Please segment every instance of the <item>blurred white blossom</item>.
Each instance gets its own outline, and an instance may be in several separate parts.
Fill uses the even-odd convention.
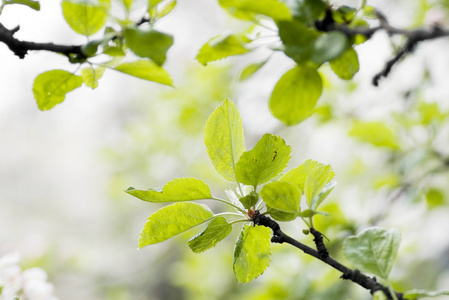
[[[47,275],[45,271],[40,268],[33,268],[27,269],[22,272],[20,267],[17,265],[20,259],[20,255],[17,253],[10,253],[0,257],[0,300],[10,300],[14,299],[27,300],[58,300],[58,298],[53,295],[54,290],[52,284],[47,282]]]

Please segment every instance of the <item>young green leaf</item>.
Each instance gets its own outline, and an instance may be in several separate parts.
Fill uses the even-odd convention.
[[[40,4],[38,1],[30,0],[6,0],[4,3],[4,5],[13,4],[19,4],[27,6],[34,10],[39,11],[40,9]]]
[[[176,0],[172,0],[167,3],[162,7],[159,10],[157,14],[158,19],[159,18],[162,18],[171,13],[176,6],[177,5],[177,1]]]
[[[322,80],[316,69],[306,66],[297,66],[284,74],[279,80],[275,86],[269,101],[269,105],[272,115],[288,125],[294,125],[299,123],[310,117],[321,94],[322,90]]]
[[[109,15],[110,4],[110,0],[101,0],[94,2],[95,1],[81,0],[77,1],[71,0],[62,0],[62,7],[64,18],[70,27],[76,32],[83,35],[89,36],[99,31],[105,24],[106,20]]]
[[[242,121],[238,110],[234,103],[227,99],[226,99],[208,118],[205,128],[205,145],[212,164],[218,173],[225,179],[229,181],[236,181],[235,172],[236,164],[245,149]]]
[[[193,178],[178,178],[166,183],[163,188],[155,188],[147,190],[138,190],[131,187],[125,192],[144,201],[156,203],[169,202],[174,202],[195,200],[210,199],[212,198],[210,187],[201,180]]]
[[[239,81],[243,81],[249,78],[258,71],[267,63],[268,59],[265,59],[265,60],[247,65],[242,71],[240,74],[239,79]]]
[[[372,227],[363,231],[356,236],[353,236],[346,239],[343,244],[343,252],[347,259],[357,268],[368,273],[374,274],[386,280],[388,277],[396,259],[400,243],[401,237],[399,230],[395,229],[386,230],[386,229],[376,227]]]
[[[386,300],[388,299],[384,292],[381,290],[376,291],[373,295],[373,300]]]
[[[189,240],[188,244],[192,251],[196,253],[200,253],[213,247],[219,242],[225,238],[230,234],[232,230],[232,226],[227,222],[226,218],[220,216],[213,219],[208,225],[206,229],[199,234]]]
[[[256,187],[269,181],[283,171],[289,162],[291,151],[291,147],[287,145],[283,139],[278,136],[271,134],[265,134],[258,142],[253,149],[242,154],[236,166],[235,174],[238,182]]]
[[[319,193],[319,194],[315,196],[312,200],[310,207],[313,211],[317,210],[317,209],[319,206],[327,197],[336,185],[337,182],[336,181],[332,181],[328,183],[327,183]]]
[[[152,81],[173,87],[173,83],[171,78],[167,71],[153,62],[146,60],[137,60],[139,61],[123,63],[113,68],[114,69],[121,72],[143,79],[150,81]]]
[[[297,167],[284,174],[280,179],[280,181],[288,182],[289,183],[298,186],[302,193],[304,193],[305,186],[306,180],[309,174],[311,174],[316,170],[321,170],[325,169],[331,166],[327,166],[314,160],[309,159]]]
[[[158,243],[166,240],[176,235],[186,231],[196,226],[201,224],[211,218],[213,214],[207,207],[197,203],[189,202],[181,202],[166,206],[158,210],[150,216],[144,226],[139,238],[138,245],[139,249],[145,246]]]
[[[133,0],[122,0],[122,2],[124,5],[127,11],[130,11],[131,5],[133,4]]]
[[[274,0],[256,0],[258,1],[250,0],[219,0],[220,6],[227,10],[228,13],[238,18],[246,20],[254,20],[256,17],[256,15],[264,15],[278,21],[283,20],[291,20],[292,16],[289,9],[285,4],[280,1]]]
[[[285,222],[292,221],[296,219],[298,215],[297,213],[291,213],[279,210],[278,210],[267,205],[267,213],[274,219],[278,221]]]
[[[342,55],[333,60],[329,63],[331,68],[336,75],[340,78],[344,80],[348,80],[352,79],[355,74],[359,71],[359,64],[357,52],[352,48],[347,49]]]
[[[352,128],[349,133],[349,135],[354,137],[363,142],[367,142],[380,147],[386,147],[395,149],[399,148],[398,140],[396,136],[391,129],[381,122],[371,122],[355,121],[352,126]]]
[[[308,25],[314,25],[315,20],[317,20],[325,11],[329,6],[328,1],[324,0],[303,0],[299,1],[285,1],[290,7],[292,11],[294,17],[299,21]]]
[[[317,164],[314,168],[310,170],[306,177],[304,184],[304,192],[307,203],[309,208],[313,209],[313,206],[318,206],[322,202],[323,198],[319,201],[318,197],[327,184],[329,184],[333,177],[334,177],[334,173],[332,169],[329,165]],[[325,191],[322,196],[327,196]],[[313,201],[315,198],[315,205],[313,205]]]
[[[81,86],[83,81],[81,77],[64,70],[51,70],[38,75],[34,81],[33,90],[34,97],[37,101],[37,104],[40,110],[49,110],[57,104],[63,102],[67,93]]]
[[[105,68],[103,67],[99,67],[94,69],[93,67],[89,67],[81,69],[81,73],[80,75],[85,85],[92,89],[94,89],[98,87],[98,81],[102,76],[105,70]]]
[[[210,62],[222,59],[227,57],[232,56],[243,54],[249,51],[245,46],[245,44],[239,36],[232,34],[227,35],[223,35],[217,36],[211,39],[205,44],[202,46],[197,55],[196,58],[201,64],[206,65]]]
[[[240,198],[239,200],[245,209],[248,209],[256,205],[259,199],[259,195],[256,192],[252,191],[251,190],[250,194]]]
[[[331,31],[331,32],[320,35],[315,42],[313,52],[311,56],[311,60],[317,64],[321,64],[327,61],[333,60],[343,54],[347,47],[347,39],[346,35],[340,32],[336,31]]]
[[[270,251],[271,229],[264,226],[254,226],[245,225],[237,241],[234,251],[233,267],[237,280],[241,283],[247,283],[253,280],[263,273],[268,266],[270,261]]]
[[[298,187],[287,182],[272,182],[265,185],[261,190],[260,194],[266,204],[271,208],[285,212],[290,213],[294,213],[296,214],[300,212],[300,205],[301,193]]]
[[[284,45],[284,53],[291,58],[297,63],[300,64],[305,62],[309,60],[314,50],[315,42],[319,34],[316,30],[311,29],[305,26],[304,23],[295,20],[293,21],[286,21],[278,22],[277,24],[279,31],[279,36],[281,40]]]
[[[126,28],[124,32],[124,36],[126,41],[127,46],[138,56],[145,58],[149,58],[154,61],[157,65],[161,66],[165,62],[166,58],[166,53],[173,44],[173,38],[171,35],[160,32],[153,29],[147,29],[143,30],[137,27],[135,28]]]
[[[413,300],[426,297],[434,297],[446,295],[449,296],[449,290],[443,291],[429,291],[418,289],[415,289],[407,291],[404,294],[404,298],[406,299]]]

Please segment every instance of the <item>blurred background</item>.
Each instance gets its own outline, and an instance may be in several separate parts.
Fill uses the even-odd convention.
[[[347,263],[340,252],[342,240],[370,226],[395,227],[402,231],[401,248],[391,278],[396,289],[443,289],[449,287],[449,213],[448,204],[449,139],[448,38],[427,42],[393,69],[392,73],[375,88],[370,81],[401,43],[401,39],[379,32],[369,41],[357,47],[361,68],[353,81],[343,82],[325,68],[321,72],[326,88],[316,112],[310,119],[294,127],[286,127],[269,115],[267,100],[278,78],[294,64],[281,53],[274,55],[259,73],[242,83],[237,80],[240,70],[249,63],[264,59],[271,53],[263,48],[250,55],[232,58],[202,66],[194,58],[199,48],[213,36],[232,30],[245,30],[250,25],[231,18],[218,5],[217,1],[201,0],[181,0],[170,15],[157,23],[156,29],[174,34],[175,43],[168,53],[166,68],[174,79],[174,89],[107,70],[94,91],[84,87],[68,94],[65,101],[49,111],[39,111],[32,94],[33,79],[40,73],[52,69],[77,70],[63,56],[42,52],[29,53],[23,61],[14,56],[4,44],[0,44],[0,256],[14,251],[21,255],[20,268],[41,267],[46,271],[59,299],[140,300],[169,299],[371,299],[364,289],[339,279],[340,273],[286,245],[272,244],[272,262],[263,275],[248,285],[237,284],[232,271],[232,255],[238,229],[216,247],[200,255],[191,253],[186,241],[202,229],[187,233],[160,244],[137,250],[137,239],[146,218],[160,206],[143,202],[124,193],[128,187],[147,188],[161,186],[173,178],[188,176],[206,180],[216,196],[225,197],[224,188],[233,185],[220,179],[209,162],[203,142],[203,127],[210,113],[227,97],[236,102],[242,114],[248,150],[267,132],[279,134],[294,149],[289,169],[311,158],[333,166],[338,184],[323,208],[331,217],[317,217],[316,227],[329,238],[328,244],[331,255]],[[40,13],[14,4],[5,9],[0,20],[9,29],[21,24],[15,37],[26,40],[72,44],[85,43],[85,38],[75,34],[64,21],[59,1],[42,0]],[[410,28],[438,23],[449,26],[449,1],[442,0],[380,1],[369,3],[384,13],[393,26]],[[312,237],[301,234],[305,224],[296,221],[280,225],[286,233],[312,246]],[[333,1],[334,5],[357,5],[358,1]],[[113,1],[114,13],[123,14],[119,1]],[[145,1],[136,1],[134,5],[144,8]],[[213,206],[214,213],[223,207]]]

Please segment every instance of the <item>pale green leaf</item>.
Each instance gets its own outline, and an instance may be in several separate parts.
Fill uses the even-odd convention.
[[[227,10],[227,12],[236,17],[246,20],[255,20],[257,15],[263,15],[279,21],[282,20],[291,20],[292,16],[289,9],[282,1],[272,0],[219,0],[219,5]]]
[[[47,110],[64,101],[67,93],[81,86],[83,81],[81,77],[64,70],[51,70],[38,75],[34,81],[33,90],[34,97],[37,101],[37,104],[40,110]]]
[[[192,251],[196,253],[200,253],[213,247],[219,242],[225,238],[230,234],[232,230],[232,226],[227,222],[226,218],[220,216],[213,219],[208,225],[206,229],[199,234],[189,240],[188,244]]]
[[[186,231],[205,222],[213,216],[213,214],[207,207],[197,203],[189,202],[180,202],[161,208],[151,215],[149,216],[148,220],[145,224],[139,237],[138,246],[139,248],[164,241],[176,235]]]
[[[84,84],[92,89],[94,89],[98,87],[98,81],[102,76],[106,68],[102,67],[95,68],[89,67],[88,67],[86,68],[81,69],[81,73],[80,75],[82,79]]]
[[[210,62],[222,59],[227,57],[232,56],[243,54],[249,51],[245,46],[245,44],[239,36],[232,34],[227,35],[223,35],[217,36],[211,39],[205,44],[202,46],[197,55],[196,58],[201,64],[206,65]]]
[[[137,60],[139,61],[123,63],[113,68],[116,70],[145,80],[152,81],[166,85],[173,86],[172,80],[169,74],[161,67],[151,61],[145,60]]]
[[[259,196],[257,192],[251,191],[249,194],[239,199],[240,202],[246,210],[256,205],[259,199]]]
[[[175,0],[169,1],[166,5],[161,8],[160,9],[157,16],[159,17],[157,18],[162,18],[171,13],[176,6],[177,5],[177,1]]]
[[[227,99],[226,99],[208,118],[205,128],[205,145],[212,164],[218,173],[225,179],[229,181],[235,181],[235,170],[238,160],[245,150],[245,147],[242,121],[238,110],[234,103]]]
[[[257,72],[258,71],[265,65],[268,60],[268,59],[263,60],[263,61],[250,64],[245,67],[240,74],[239,79],[239,81],[243,81],[247,79]]]
[[[290,213],[272,208],[272,207],[267,206],[267,213],[274,219],[278,221],[285,222],[292,221],[296,219],[298,215],[297,213]]]
[[[354,137],[359,140],[363,142],[367,142],[380,147],[386,147],[395,149],[399,148],[398,140],[396,136],[391,129],[381,122],[371,122],[355,121],[352,126],[352,128],[349,133],[349,135]]]
[[[309,208],[314,209],[312,201],[320,194],[327,184],[331,181],[334,176],[334,173],[330,165],[317,164],[314,168],[310,170],[306,177],[304,184],[304,192],[307,203]],[[315,206],[321,203],[323,199],[318,204],[318,197],[315,202]]]
[[[148,10],[150,10],[157,6],[159,3],[163,1],[164,0],[148,0]]]
[[[123,3],[127,11],[129,11],[130,10],[131,6],[132,5],[134,0],[122,0]]]
[[[331,32],[320,35],[315,42],[313,52],[311,56],[311,60],[317,64],[321,64],[327,61],[330,61],[338,57],[343,54],[346,49],[347,45],[347,39],[346,35],[338,31],[331,31]]]
[[[344,80],[348,80],[352,79],[355,74],[359,71],[359,64],[357,52],[352,48],[347,49],[342,55],[335,59],[330,62],[330,67],[338,77]]]
[[[124,35],[126,42],[127,46],[138,56],[145,58],[149,58],[154,61],[157,65],[161,66],[165,62],[166,58],[166,53],[173,44],[173,38],[171,35],[160,32],[153,29],[147,29],[143,30],[139,28],[128,28],[124,30]]]
[[[424,290],[420,289],[415,289],[407,291],[403,294],[405,299],[413,300],[421,298],[432,297],[442,296],[444,295],[449,296],[449,290],[431,291]]]
[[[269,100],[269,105],[272,115],[288,125],[294,125],[299,123],[310,117],[321,94],[322,90],[322,80],[316,69],[305,66],[297,66],[284,74],[276,84]]]
[[[373,295],[373,300],[388,300],[387,296],[385,294],[382,290],[380,290],[376,291]]]
[[[4,5],[13,4],[19,4],[27,6],[35,10],[39,11],[40,9],[40,4],[38,1],[30,0],[6,0],[4,4]]]
[[[105,24],[106,20],[109,15],[110,4],[109,1],[97,1],[81,0],[77,1],[73,0],[63,0],[62,5],[63,14],[64,18],[71,28],[77,33],[89,36],[99,31]]]
[[[311,203],[310,208],[315,211],[319,206],[327,197],[336,185],[337,183],[336,181],[332,181],[328,183],[327,183],[319,193],[313,198]]]
[[[258,142],[253,149],[242,154],[242,155],[237,163],[235,173],[237,181],[246,185],[257,186],[267,182],[282,172],[289,162],[291,151],[291,147],[285,144],[284,140],[278,136],[271,134],[265,134]]]
[[[154,188],[147,190],[140,190],[132,188],[129,188],[126,192],[144,201],[156,203],[167,202],[174,202],[195,200],[210,199],[212,198],[210,187],[201,180],[193,178],[178,178],[166,183],[163,188]]]
[[[265,185],[261,190],[260,194],[266,204],[271,208],[281,211],[289,213],[299,213],[301,209],[300,210],[300,205],[301,193],[298,187],[294,185],[287,182],[272,182]]]
[[[241,283],[247,283],[253,280],[263,273],[268,266],[270,261],[270,251],[271,229],[264,226],[253,226],[245,225],[237,241],[234,251],[233,267],[237,280]]]
[[[390,273],[396,259],[400,243],[401,237],[399,230],[395,229],[386,230],[386,229],[376,227],[372,227],[363,231],[356,236],[352,236],[346,239],[343,244],[343,252],[347,259],[357,268],[365,272],[376,275],[386,280]]]

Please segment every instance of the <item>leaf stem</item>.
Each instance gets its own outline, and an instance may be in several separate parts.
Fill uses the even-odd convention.
[[[231,206],[235,208],[239,211],[245,215],[246,215],[246,211],[236,205],[235,205],[232,203],[223,199],[213,197],[213,198],[210,199],[213,200],[218,201]]]

